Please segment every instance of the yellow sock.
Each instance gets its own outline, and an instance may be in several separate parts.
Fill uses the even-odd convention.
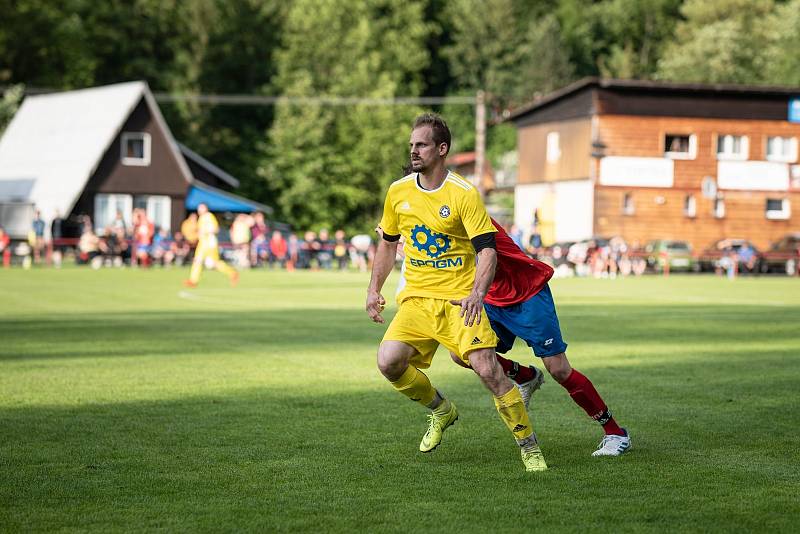
[[[516,387],[512,387],[510,391],[505,394],[498,397],[494,397],[495,406],[501,418],[508,428],[512,433],[517,441],[524,440],[531,436],[533,431],[527,411],[525,408],[521,395]]]
[[[426,406],[430,405],[433,401],[436,395],[436,391],[431,384],[427,376],[416,368],[410,365],[397,381],[390,381],[393,387],[399,392],[414,401]]]

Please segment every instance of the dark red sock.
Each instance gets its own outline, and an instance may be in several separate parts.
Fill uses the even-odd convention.
[[[506,375],[512,380],[519,384],[522,384],[531,380],[535,377],[535,373],[530,367],[521,365],[515,361],[507,359],[497,354],[496,357]]]
[[[602,426],[606,434],[624,435],[623,431],[616,422],[602,399],[590,380],[574,368],[568,378],[561,384],[568,392],[574,401],[593,419],[599,422]]]

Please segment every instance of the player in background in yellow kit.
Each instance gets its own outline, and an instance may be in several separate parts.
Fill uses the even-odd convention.
[[[219,255],[217,235],[219,227],[216,217],[209,211],[206,204],[202,203],[197,207],[198,219],[198,233],[199,237],[189,279],[184,281],[184,285],[188,287],[196,287],[200,279],[203,267],[214,268],[228,276],[233,287],[238,283],[239,276],[238,272],[223,261]]]
[[[417,118],[412,129],[409,146],[413,173],[393,183],[387,193],[380,227],[382,234],[375,257],[366,302],[366,310],[373,322],[384,323],[382,313],[386,302],[380,292],[387,277],[393,269],[398,242],[401,236],[405,238],[405,285],[398,295],[398,311],[384,335],[377,357],[379,370],[398,392],[431,410],[428,429],[419,446],[420,452],[430,452],[440,444],[444,431],[458,419],[457,407],[434,387],[421,369],[428,368],[440,342],[472,368],[493,396],[497,411],[519,445],[526,471],[541,471],[547,469],[521,395],[504,373],[495,356],[496,337],[483,308],[483,302],[494,277],[496,262],[495,230],[477,190],[463,178],[445,169],[445,160],[451,144],[450,130],[440,116],[425,114]]]

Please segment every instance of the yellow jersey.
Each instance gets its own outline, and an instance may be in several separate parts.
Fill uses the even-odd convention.
[[[198,223],[199,245],[208,247],[217,246],[217,235],[219,227],[216,217],[209,211],[198,217]]]
[[[418,174],[414,173],[394,182],[387,192],[380,227],[387,235],[402,235],[405,240],[403,248],[404,254],[405,287],[396,295],[399,302],[414,296],[442,299],[459,299],[469,295],[474,284],[476,255],[471,239],[480,235],[496,232],[477,189],[457,173],[449,172],[441,186],[435,190],[425,190],[418,184]]]

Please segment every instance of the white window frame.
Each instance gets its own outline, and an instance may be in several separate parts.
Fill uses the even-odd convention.
[[[122,164],[129,166],[149,166],[151,161],[151,137],[149,133],[143,132],[125,132],[121,134],[120,151]],[[127,156],[127,146],[128,142],[134,140],[141,140],[143,143],[143,157],[141,158],[131,157]]]
[[[713,202],[713,214],[715,218],[720,219],[724,218],[726,213],[725,202],[723,198],[716,198]]]
[[[141,195],[145,197],[147,218],[159,229],[166,230],[171,233],[172,231],[172,198],[166,195]],[[156,217],[159,203],[164,210],[160,217]]]
[[[94,196],[94,226],[96,233],[102,233],[107,225],[112,223],[115,217],[117,209],[121,211],[126,228],[130,228],[132,223],[131,218],[133,207],[133,199],[132,195],[126,194],[105,194],[99,193]],[[99,216],[100,209],[99,208],[101,200],[106,200],[106,205],[109,212]]]
[[[696,159],[697,153],[697,138],[695,134],[664,133],[662,137],[664,148],[664,157],[671,159],[688,160],[692,160]],[[676,152],[668,151],[667,142],[667,136],[676,137],[689,137],[689,148],[688,152]]]
[[[560,158],[561,154],[560,143],[560,134],[557,132],[548,132],[546,139],[546,158],[548,163],[553,163],[557,162]]]
[[[725,134],[718,134],[716,138],[716,156],[718,160],[737,160],[741,161],[749,159],[749,139],[747,135]],[[733,149],[735,138],[740,138],[740,152],[734,152]],[[723,151],[719,150],[720,141],[723,145]]]
[[[623,215],[630,216],[635,215],[635,205],[632,194],[633,193],[627,192],[623,195],[622,211]]]
[[[788,220],[791,216],[791,206],[788,198],[777,199],[775,198],[767,198],[765,204],[765,215],[767,220]],[[781,200],[781,210],[768,210],[768,204],[770,200],[774,201],[777,200]]]
[[[767,136],[765,144],[765,153],[767,161],[790,163],[796,162],[798,155],[798,143],[796,137],[774,136]],[[789,145],[788,154],[784,155],[784,153],[776,155],[769,153],[770,141],[774,139],[781,139],[782,148],[785,148],[786,142]],[[785,150],[781,152],[786,152]]]
[[[684,216],[688,218],[695,218],[697,213],[697,208],[696,197],[693,195],[686,195],[684,199]]]

